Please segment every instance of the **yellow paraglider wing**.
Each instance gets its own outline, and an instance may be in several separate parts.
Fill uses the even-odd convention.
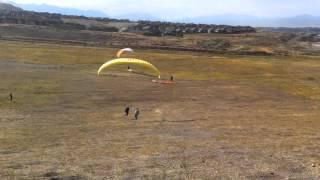
[[[132,52],[134,51],[130,48],[126,48],[119,50],[117,53],[117,58],[120,58],[123,53],[126,52]]]
[[[155,73],[160,79],[160,72],[155,66],[148,62],[143,60],[138,59],[126,58],[119,58],[107,62],[100,67],[98,71],[98,75],[105,69],[111,66],[118,65],[137,65],[145,67],[149,69]]]

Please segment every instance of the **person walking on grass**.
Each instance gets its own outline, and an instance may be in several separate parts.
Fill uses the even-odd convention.
[[[140,113],[139,109],[137,108],[135,111],[134,117],[135,115],[135,120],[138,120],[138,117]]]
[[[126,107],[125,110],[125,116],[128,116],[130,111],[130,107]]]

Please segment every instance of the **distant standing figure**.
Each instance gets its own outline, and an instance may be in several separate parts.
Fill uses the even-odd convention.
[[[11,92],[9,96],[10,96],[10,101],[13,101],[13,94]]]
[[[135,112],[135,120],[138,120],[138,117],[140,113],[139,109],[137,108]]]
[[[174,79],[172,75],[171,74],[170,80],[173,81]]]
[[[126,116],[130,115],[129,114],[130,109],[131,108],[127,107],[126,106],[125,111]]]

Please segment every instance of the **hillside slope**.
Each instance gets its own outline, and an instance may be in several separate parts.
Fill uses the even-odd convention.
[[[6,11],[10,12],[8,11],[15,11],[15,12],[19,11],[23,11],[23,9],[17,7],[10,4],[5,3],[1,3],[0,1],[0,12]]]
[[[183,37],[184,34],[211,33],[230,33],[228,34],[255,32],[254,28],[247,26],[241,26],[215,25],[184,23],[173,23],[154,21],[133,21],[122,19],[116,19],[96,17],[90,17],[70,15],[65,15],[52,13],[27,11],[17,8],[9,4],[3,4],[5,11],[0,11],[0,23],[15,24],[37,25],[44,26],[50,26],[58,28],[69,29],[86,30],[110,32],[126,32],[141,33],[148,36],[176,36]]]

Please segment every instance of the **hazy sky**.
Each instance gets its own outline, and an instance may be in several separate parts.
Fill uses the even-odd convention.
[[[158,17],[167,18],[174,18],[193,17],[214,15],[233,14],[251,15],[269,17],[282,16],[290,16],[302,14],[307,14],[319,16],[320,14],[320,0],[9,0],[12,2],[23,4],[46,4],[64,7],[75,8],[85,10],[97,10],[102,11],[111,16],[124,14],[137,13],[150,14]]]

